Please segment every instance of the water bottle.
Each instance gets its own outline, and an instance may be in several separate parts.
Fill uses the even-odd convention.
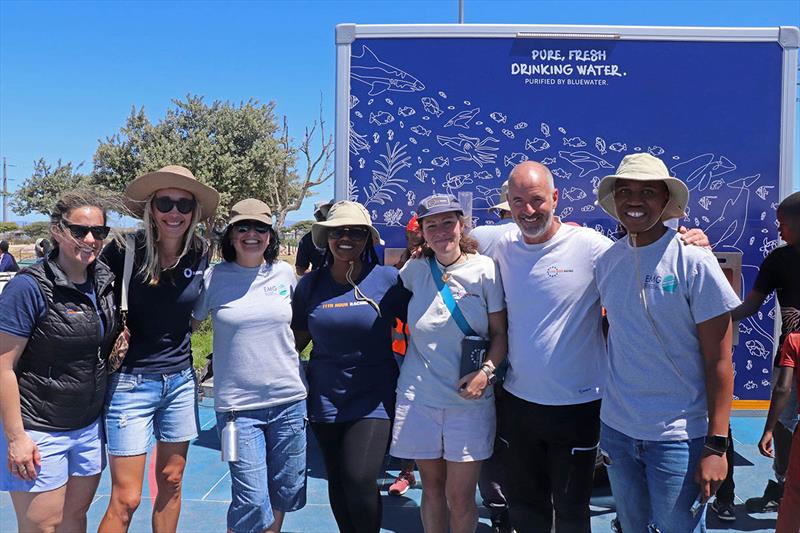
[[[235,416],[231,413],[226,424],[221,433],[221,460],[224,462],[233,462],[238,461],[238,443],[239,431],[235,423]]]

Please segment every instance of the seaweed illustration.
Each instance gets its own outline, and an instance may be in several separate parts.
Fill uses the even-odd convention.
[[[348,176],[347,185],[347,196],[348,200],[356,202],[358,201],[358,189],[355,181],[352,176]]]
[[[387,142],[386,147],[387,153],[380,156],[375,162],[382,170],[373,170],[371,183],[364,190],[366,199],[364,203],[365,207],[373,203],[381,205],[392,201],[393,196],[400,192],[406,192],[405,184],[408,180],[397,177],[397,173],[403,169],[411,166],[410,160],[411,156],[406,154],[407,145],[401,145],[397,142],[392,148]]]

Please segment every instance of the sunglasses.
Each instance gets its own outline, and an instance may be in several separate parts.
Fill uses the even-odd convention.
[[[196,206],[196,202],[194,199],[186,198],[182,198],[178,200],[174,200],[166,196],[162,196],[153,198],[153,204],[160,213],[169,213],[175,206],[181,214],[188,214],[192,212]]]
[[[233,228],[237,233],[243,234],[253,230],[260,234],[265,234],[269,232],[270,226],[264,223],[256,222],[244,222],[234,224]]]
[[[339,239],[343,237],[347,234],[352,240],[358,241],[365,240],[368,236],[370,232],[368,228],[360,227],[336,227],[328,230],[328,238]]]
[[[74,239],[83,240],[90,232],[95,240],[104,240],[108,235],[110,231],[110,227],[106,226],[89,226],[69,223],[61,221],[62,226],[69,230]]]

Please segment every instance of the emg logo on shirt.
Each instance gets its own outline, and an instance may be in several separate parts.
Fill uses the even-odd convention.
[[[548,268],[546,272],[549,277],[555,277],[562,273],[571,273],[575,271],[570,268],[561,268],[556,265],[553,265]]]
[[[644,283],[645,287],[656,289],[660,287],[664,293],[673,293],[676,291],[678,284],[677,278],[673,274],[668,274],[664,276],[660,276],[656,274],[645,275]]]

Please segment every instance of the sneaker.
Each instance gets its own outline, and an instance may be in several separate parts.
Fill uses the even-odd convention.
[[[410,472],[401,471],[397,478],[390,486],[388,490],[388,494],[398,496],[404,495],[410,488],[416,486],[416,480],[413,472],[409,471]]]
[[[774,512],[778,510],[779,504],[784,492],[784,486],[772,480],[769,480],[762,496],[747,499],[745,503],[746,510],[751,513],[755,513]]]
[[[724,521],[731,522],[736,520],[735,508],[732,502],[723,502],[718,499],[716,499],[712,502],[711,507],[712,511],[717,515],[718,519]]]
[[[492,526],[492,533],[515,533],[510,521],[509,513],[507,508],[503,508],[498,511],[493,509],[490,519]]]

